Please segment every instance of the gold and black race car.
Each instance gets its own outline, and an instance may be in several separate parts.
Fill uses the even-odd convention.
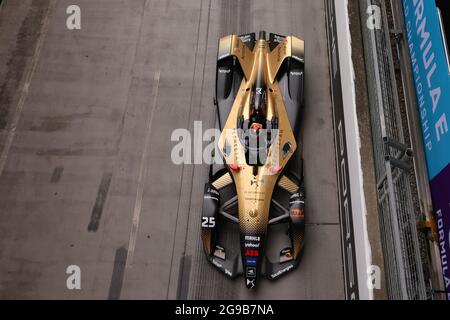
[[[300,125],[301,113],[304,103],[304,80],[305,60],[304,41],[292,36],[284,36],[270,33],[268,41],[265,32],[261,31],[257,41],[255,33],[243,35],[229,35],[220,39],[218,53],[215,103],[221,135],[217,146],[224,163],[211,165],[209,179],[205,186],[202,214],[202,239],[206,256],[210,262],[231,278],[244,274],[247,288],[255,288],[259,274],[274,279],[297,267],[303,251],[305,226],[305,196],[302,159],[300,144]]]

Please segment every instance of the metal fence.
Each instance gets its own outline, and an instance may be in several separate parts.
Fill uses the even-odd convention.
[[[369,89],[369,102],[374,150],[380,214],[380,220],[382,244],[389,299],[426,299],[426,293],[414,211],[408,173],[412,170],[411,165],[412,151],[406,146],[403,133],[391,47],[390,34],[385,3],[383,0],[360,0],[367,77]],[[366,24],[368,17],[368,10],[376,15],[379,9],[382,17],[381,29],[369,28]]]

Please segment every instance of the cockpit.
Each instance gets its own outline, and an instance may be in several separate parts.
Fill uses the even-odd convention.
[[[274,135],[274,129],[278,129],[278,121],[275,117],[270,120],[267,119],[267,91],[264,87],[255,87],[251,90],[250,105],[250,117],[245,120],[243,116],[238,119],[238,126],[240,141],[245,148],[246,160],[247,164],[256,167],[265,165],[267,158],[269,149],[276,135]]]

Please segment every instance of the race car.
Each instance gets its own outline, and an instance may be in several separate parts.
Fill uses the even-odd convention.
[[[257,40],[256,33],[224,36],[219,42],[216,76],[216,97],[214,101],[217,109],[217,125],[222,133],[216,145],[221,161],[210,166],[209,181],[205,184],[201,222],[201,233],[204,251],[209,262],[232,279],[244,274],[247,289],[255,288],[259,277],[264,276],[272,280],[297,267],[303,252],[305,228],[305,197],[302,154],[300,143],[300,126],[301,114],[304,104],[304,87],[305,55],[304,42],[298,38],[270,33],[267,41],[266,31],[261,31]]]

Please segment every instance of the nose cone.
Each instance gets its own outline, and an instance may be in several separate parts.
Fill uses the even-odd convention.
[[[241,249],[242,253],[243,263],[245,282],[248,289],[253,289],[256,285],[258,274],[261,265],[262,259],[262,245],[261,240],[264,240],[259,236],[253,236],[245,235],[242,240],[243,240]]]

